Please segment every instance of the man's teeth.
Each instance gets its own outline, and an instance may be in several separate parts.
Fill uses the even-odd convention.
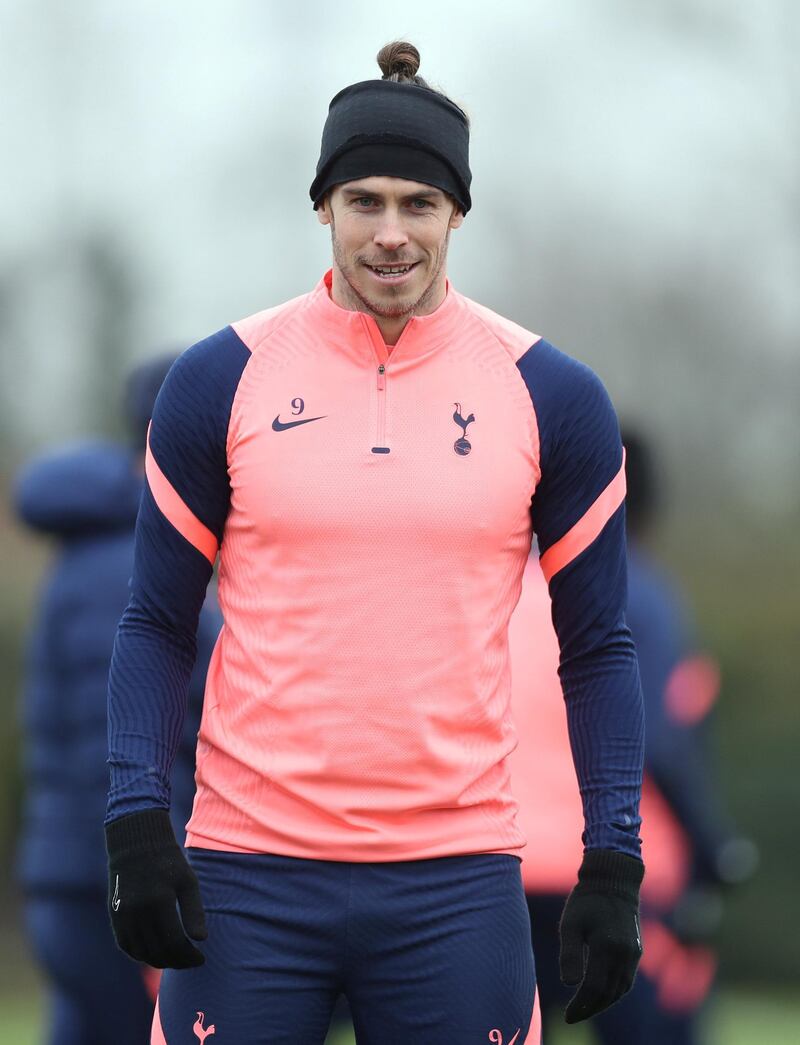
[[[371,266],[373,270],[382,275],[399,275],[404,274],[409,271],[414,266],[410,265],[401,267],[379,266]]]

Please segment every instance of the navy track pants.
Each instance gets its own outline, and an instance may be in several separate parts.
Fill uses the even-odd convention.
[[[338,996],[347,996],[359,1045],[472,1045],[539,1045],[538,1012],[534,1015],[535,981],[529,922],[517,858],[505,855],[482,855],[387,863],[349,863],[191,849],[189,855],[199,880],[210,934],[202,946],[206,965],[192,970],[166,970],[162,981],[152,1041],[169,1045],[193,1045],[208,1038],[210,1045],[322,1045]]]

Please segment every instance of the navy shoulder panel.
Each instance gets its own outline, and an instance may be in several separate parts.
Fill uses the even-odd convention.
[[[232,328],[228,326],[193,346],[180,356],[169,372],[156,401],[150,435],[150,449],[160,469],[187,506],[202,523],[221,541],[230,494],[227,470],[227,436],[232,406],[241,376],[250,358],[250,352]]]
[[[547,341],[540,340],[519,359],[517,365],[530,394],[539,431],[541,477],[533,499],[532,510],[533,524],[542,554],[574,526],[618,473],[622,462],[622,449],[617,419],[604,385],[589,367],[562,353]]]

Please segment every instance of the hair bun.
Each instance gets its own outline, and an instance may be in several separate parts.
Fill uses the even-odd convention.
[[[399,82],[408,81],[413,81],[420,67],[420,54],[416,47],[408,42],[400,41],[395,41],[384,46],[377,55],[377,62],[383,74],[383,80],[393,79]]]

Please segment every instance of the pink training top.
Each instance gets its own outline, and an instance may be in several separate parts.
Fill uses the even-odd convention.
[[[520,808],[519,823],[528,843],[523,856],[522,873],[525,892],[565,894],[573,887],[583,854],[581,841],[582,815],[581,801],[572,760],[563,695],[558,675],[559,645],[551,620],[551,605],[547,586],[538,561],[532,557],[527,560],[519,602],[510,621],[509,634],[512,680],[512,704],[519,745],[511,757],[512,789]]]
[[[185,353],[161,390],[151,426],[132,603],[120,627],[110,685],[112,787],[108,818],[169,801],[162,779],[151,770],[169,756],[196,602],[219,551],[219,601],[226,621],[210,665],[197,756],[197,795],[186,838],[189,846],[339,860],[391,860],[486,852],[517,852],[524,844],[509,783],[508,757],[517,742],[511,718],[507,628],[532,540],[532,499],[543,472],[542,429],[530,383],[540,366],[544,414],[581,418],[573,448],[553,440],[551,501],[541,511],[553,577],[584,555],[618,569],[621,458],[614,414],[595,376],[526,330],[449,290],[436,313],[411,319],[390,355],[371,316],[342,309],[330,300],[330,272],[311,293],[235,324]],[[631,810],[623,844],[636,850],[637,722],[629,723],[633,767],[610,784],[606,800]],[[632,649],[617,698],[621,707],[638,699]],[[565,635],[574,631],[575,606],[564,614]],[[597,813],[597,832],[619,817]],[[612,599],[610,631],[619,615]]]

